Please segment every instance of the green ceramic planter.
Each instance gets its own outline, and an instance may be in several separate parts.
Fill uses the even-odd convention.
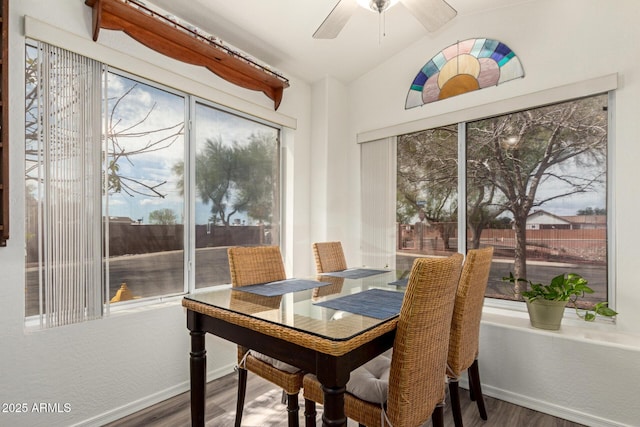
[[[567,301],[554,301],[538,299],[532,302],[526,301],[527,308],[529,313],[530,321],[532,326],[538,328],[550,330],[559,330]]]

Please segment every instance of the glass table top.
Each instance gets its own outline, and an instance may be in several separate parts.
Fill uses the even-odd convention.
[[[204,304],[227,312],[248,316],[298,331],[337,341],[346,340],[359,335],[365,331],[396,318],[399,311],[407,281],[401,279],[395,271],[383,271],[381,273],[361,278],[338,277],[325,275],[307,278],[296,283],[294,279],[287,283],[264,284],[256,293],[229,287],[197,292],[186,295],[184,299]],[[269,291],[282,294],[270,296],[260,295],[270,285]],[[299,285],[303,290],[291,290],[290,285],[295,289]]]

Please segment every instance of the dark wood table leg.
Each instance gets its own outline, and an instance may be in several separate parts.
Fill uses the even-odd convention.
[[[206,372],[206,360],[205,337],[205,332],[200,330],[190,330],[191,340],[190,364],[191,400],[191,418],[193,427],[204,427],[205,423],[205,406]]]
[[[322,417],[322,423],[323,427],[347,427],[347,419],[344,412],[344,392],[346,391],[346,387],[327,387],[323,385],[324,399],[324,409]]]
[[[347,420],[344,410],[344,396],[346,389],[346,385],[350,377],[350,373],[353,368],[353,357],[350,353],[340,356],[333,356],[320,353],[316,355],[316,376],[322,387],[324,398],[322,421],[323,427],[347,427]]]

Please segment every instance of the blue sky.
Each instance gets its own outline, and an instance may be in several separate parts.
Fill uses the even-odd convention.
[[[120,168],[119,173],[123,176],[145,181],[149,186],[167,181],[157,189],[165,198],[137,195],[132,197],[123,192],[109,195],[109,215],[128,217],[134,220],[142,219],[144,223],[148,223],[149,213],[155,210],[168,208],[174,211],[179,223],[183,223],[184,201],[178,186],[179,177],[171,171],[174,165],[183,161],[185,157],[185,138],[182,134],[170,144],[157,151],[146,150],[145,154],[132,156],[128,159],[121,159],[118,163]],[[112,122],[117,123],[116,130],[122,131],[139,122],[139,124],[130,130],[139,135],[154,129],[158,129],[184,122],[185,113],[185,99],[180,96],[139,83],[137,87],[118,106]],[[197,104],[196,109],[195,126],[196,151],[207,139],[220,138],[226,142],[245,142],[252,133],[265,132],[278,132],[274,128],[216,109],[204,104]],[[152,136],[148,135],[140,137],[118,137],[118,142],[128,152],[145,147],[149,143],[168,136],[170,131]],[[134,81],[112,74],[109,80],[109,91],[110,105],[131,87]],[[197,200],[195,210],[196,224],[206,224],[211,214],[210,207]],[[249,221],[246,217],[237,215],[239,219]]]

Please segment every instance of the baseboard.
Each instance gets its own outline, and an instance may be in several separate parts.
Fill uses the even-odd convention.
[[[189,390],[190,386],[189,380],[134,401],[78,423],[71,425],[71,427],[99,427],[144,409],[185,392]],[[233,372],[235,364],[232,364],[207,372],[207,382],[216,379]]]
[[[594,427],[635,427],[630,425],[617,423],[603,418],[573,410],[544,401],[491,386],[483,383],[482,390],[484,395],[511,403],[574,422]],[[189,390],[189,380],[179,384],[104,413],[73,425],[70,427],[99,427],[139,411]],[[233,364],[207,372],[207,381],[219,378],[232,372],[235,366]],[[460,387],[468,389],[468,383],[467,378],[463,376],[460,380]]]
[[[594,427],[633,427],[633,426],[619,423],[599,417],[594,415],[576,411],[569,408],[559,406],[549,402],[544,401],[490,386],[482,383],[482,390],[484,395],[488,396],[514,404],[557,417],[577,423]],[[461,378],[460,385],[462,387],[468,389],[468,382],[466,378]]]

